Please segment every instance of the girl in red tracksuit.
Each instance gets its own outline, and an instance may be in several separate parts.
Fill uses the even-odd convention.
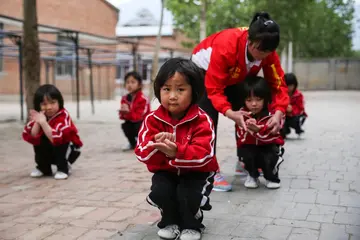
[[[218,112],[224,115],[236,123],[242,125],[244,124],[243,117],[239,110],[241,106],[238,95],[239,89],[239,85],[248,75],[255,76],[262,70],[265,78],[268,82],[272,92],[274,107],[275,105],[274,113],[269,120],[269,127],[275,134],[280,128],[280,123],[281,119],[285,113],[289,100],[287,89],[284,79],[284,73],[280,64],[279,58],[276,52],[280,39],[280,34],[279,25],[265,12],[260,12],[255,14],[248,28],[247,27],[226,29],[213,34],[206,38],[195,47],[190,59],[206,72],[205,81],[206,93],[200,101],[199,106],[213,119],[216,132],[218,120]],[[233,187],[218,173],[215,178],[214,190],[221,191],[230,191]]]
[[[246,169],[249,173],[244,185],[248,188],[257,188],[259,185],[259,173],[258,168],[262,169],[263,175],[266,180],[266,187],[272,189],[280,187],[280,180],[278,176],[279,165],[282,163],[283,147],[284,141],[278,131],[276,134],[272,134],[268,126],[268,120],[272,117],[273,111],[269,109],[269,104],[271,101],[271,92],[269,87],[264,78],[255,76],[248,76],[243,83],[242,99],[244,106],[241,110],[244,114],[244,119],[247,127],[246,131],[243,127],[236,125],[237,135],[237,144],[239,152],[239,160],[243,160]]]
[[[128,92],[129,93],[121,98],[119,114],[120,119],[126,121],[122,125],[122,129],[129,142],[129,146],[125,147],[122,151],[132,150],[135,148],[139,129],[144,118],[150,111],[150,104],[148,98],[143,94],[142,89],[142,79],[140,75],[136,72],[128,72],[125,77],[125,87]]]
[[[304,131],[302,128],[302,126],[307,117],[307,113],[305,112],[304,101],[304,97],[301,91],[297,89],[298,83],[296,76],[292,73],[285,74],[285,79],[288,89],[290,99],[290,103],[287,108],[286,113],[286,118],[284,126],[281,132],[282,137],[285,138],[291,132],[290,128],[295,129],[296,134],[301,135]]]
[[[28,142],[34,146],[35,157],[35,161],[37,165],[36,169],[31,172],[30,176],[33,177],[52,176],[51,164],[55,164],[57,167],[57,171],[53,178],[58,179],[68,179],[70,164],[74,163],[80,154],[80,148],[83,144],[78,134],[77,128],[72,121],[68,112],[64,107],[64,101],[61,93],[54,85],[46,84],[39,87],[35,93],[34,98],[34,106],[35,110],[30,110],[30,121],[24,128],[22,136],[24,140]]]
[[[202,71],[192,61],[179,58],[173,58],[164,63],[160,69],[154,83],[154,92],[161,104],[160,107],[146,117],[141,127],[138,137],[138,142],[135,151],[138,160],[146,164],[149,171],[153,173],[151,191],[147,198],[148,203],[161,209],[162,218],[158,225],[159,229],[158,234],[163,239],[174,239],[178,237],[183,240],[196,240],[201,238],[201,230],[205,227],[202,223],[203,217],[202,210],[211,210],[209,195],[212,189],[215,173],[218,169],[218,165],[214,152],[214,146],[215,134],[212,119],[196,104],[204,90]]]

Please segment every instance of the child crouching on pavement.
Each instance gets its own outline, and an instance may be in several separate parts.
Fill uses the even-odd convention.
[[[140,75],[136,72],[130,72],[125,75],[125,87],[128,93],[121,98],[119,114],[120,119],[125,121],[121,126],[125,136],[130,144],[122,149],[124,151],[131,151],[135,149],[138,134],[141,124],[145,117],[150,111],[150,104],[148,98],[143,94],[142,89],[142,79]]]
[[[283,148],[284,141],[279,133],[275,134],[271,134],[266,124],[271,117],[273,113],[269,108],[271,100],[271,91],[265,79],[257,76],[249,76],[244,81],[242,86],[243,93],[241,94],[244,107],[240,110],[244,111],[244,120],[246,124],[246,130],[237,125],[237,133],[238,139],[237,141],[238,151],[240,155],[239,158],[244,162],[245,168],[249,173],[244,184],[246,188],[255,188],[259,187],[259,173],[258,168],[262,169],[263,175],[266,180],[266,187],[270,189],[275,189],[280,187],[279,170],[279,166],[283,161],[282,156],[284,151]]]
[[[31,172],[30,176],[36,178],[44,176],[52,176],[51,164],[55,164],[57,167],[57,171],[53,178],[59,180],[68,178],[70,171],[71,164],[73,164],[80,155],[80,148],[83,144],[78,134],[77,128],[72,121],[68,112],[64,107],[64,101],[61,93],[54,85],[46,84],[39,87],[35,93],[33,102],[35,110],[30,110],[30,121],[25,127],[22,135],[24,140],[28,142],[34,146],[35,160],[37,165],[36,169]]]
[[[298,83],[296,76],[292,73],[287,73],[284,77],[287,85],[290,99],[290,103],[287,108],[286,113],[286,117],[285,121],[284,126],[281,131],[282,138],[286,138],[286,135],[290,134],[291,132],[290,128],[293,128],[298,135],[300,136],[304,131],[302,127],[308,115],[305,111],[304,102],[304,97],[301,91],[297,89]]]
[[[137,145],[135,152],[138,160],[146,164],[149,171],[153,173],[151,191],[147,198],[148,203],[160,209],[162,218],[158,225],[159,229],[158,234],[161,238],[167,239],[196,240],[201,239],[201,233],[204,227],[202,223],[203,217],[203,210],[211,210],[209,195],[213,187],[215,173],[218,169],[218,164],[214,152],[214,146],[215,134],[211,118],[202,110],[198,107],[197,103],[204,91],[204,77],[202,71],[193,63],[189,60],[178,58],[173,58],[164,63],[160,69],[154,83],[154,89],[155,95],[162,105],[146,117],[139,132]]]

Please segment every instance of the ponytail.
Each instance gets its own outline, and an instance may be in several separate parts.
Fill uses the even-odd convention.
[[[259,12],[255,13],[255,14],[250,24],[250,25],[256,21],[259,20],[269,20],[271,19],[269,13],[265,12]]]
[[[258,48],[261,51],[274,51],[278,47],[280,40],[280,29],[278,24],[271,18],[269,13],[265,12],[256,12],[250,24],[248,32],[249,36],[248,37],[251,42],[255,42],[259,43]]]

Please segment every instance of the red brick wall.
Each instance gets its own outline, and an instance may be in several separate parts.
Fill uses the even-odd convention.
[[[39,24],[43,24],[63,28],[71,29],[109,37],[115,37],[115,29],[118,19],[118,13],[107,4],[100,0],[88,0],[84,1],[64,0],[59,1],[55,0],[37,0],[37,6],[38,20]],[[22,4],[23,0],[0,0],[0,14],[17,18],[23,19],[23,11]]]
[[[115,38],[115,30],[118,19],[118,12],[102,0],[93,0],[81,1],[65,0],[61,1],[47,0],[37,0],[37,6],[38,20],[39,24],[49,25],[53,27],[64,28],[108,37]],[[17,59],[12,59],[4,58],[4,69],[0,76],[0,94],[17,94],[19,91],[19,76]],[[115,67],[111,67],[107,70],[108,67],[102,67],[100,78],[97,72],[98,67],[94,67],[94,90],[96,98],[109,98],[113,97],[113,91],[115,84]],[[23,18],[22,0],[0,0],[0,14],[21,19]],[[75,81],[70,79],[55,77],[55,84],[61,90],[64,95],[68,95],[75,94]],[[89,78],[88,69],[80,70],[80,93],[86,98],[88,98],[89,90]],[[39,34],[39,38],[54,41],[56,41],[56,35],[43,34]],[[45,83],[45,65],[42,60],[41,67],[41,83]],[[21,31],[21,28],[12,26],[5,24],[3,29]],[[53,70],[50,64],[49,82],[53,84]],[[104,49],[116,50],[116,46],[98,46]],[[10,41],[6,40],[5,44],[12,45]],[[42,54],[47,56],[50,52]],[[82,39],[80,43],[85,43]],[[87,41],[87,43],[96,43]]]

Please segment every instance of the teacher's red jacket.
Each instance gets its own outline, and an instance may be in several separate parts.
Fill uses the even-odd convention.
[[[191,58],[193,62],[206,71],[205,80],[205,84],[208,96],[216,110],[224,114],[229,109],[231,109],[231,105],[224,94],[224,90],[227,86],[236,84],[243,81],[247,75],[257,75],[261,68],[263,69],[264,77],[269,83],[272,90],[275,110],[279,110],[284,113],[289,103],[289,98],[286,84],[284,80],[284,73],[281,67],[278,55],[275,51],[261,61],[255,61],[251,67],[247,69],[248,64],[246,54],[248,35],[247,28],[234,28],[224,30],[209,36],[196,46],[194,50]]]

